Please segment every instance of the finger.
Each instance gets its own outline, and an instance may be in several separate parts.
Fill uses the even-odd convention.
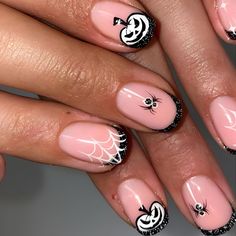
[[[158,16],[162,22],[161,43],[171,59],[189,96],[201,115],[206,124],[216,141],[223,147],[231,153],[236,153],[236,140],[235,123],[236,117],[235,86],[235,70],[226,55],[218,41],[207,18],[203,5],[200,1],[160,1],[149,1],[149,4],[145,4],[145,1],[142,1],[153,14]],[[173,9],[167,11],[162,9]],[[181,27],[181,31],[177,30]],[[168,40],[171,36],[172,40]]]
[[[80,42],[54,30],[16,11],[2,5],[0,9],[2,17],[0,20],[1,27],[0,31],[1,39],[1,44],[0,55],[3,60],[0,65],[1,75],[0,82],[6,85],[30,91],[56,100],[100,117],[115,121],[117,123],[137,129],[148,131],[156,130],[165,131],[169,131],[177,126],[181,118],[182,112],[180,101],[174,96],[174,92],[164,79],[157,75],[119,56],[99,48]]]
[[[0,181],[2,181],[5,175],[5,161],[2,155],[0,155]]]
[[[216,31],[222,39],[229,43],[235,43],[236,37],[236,2],[233,0],[219,0],[213,1],[203,0],[204,3],[212,24]]]
[[[1,0],[1,2],[25,12],[45,20],[71,34],[84,40],[112,50],[126,52],[138,48],[143,48],[148,44],[154,35],[155,27],[155,21],[147,14],[142,6],[136,0],[110,1],[91,0],[87,1],[76,1],[72,0],[68,1],[51,1],[43,0],[39,1],[29,0],[23,0],[19,1],[15,0]]]
[[[1,111],[0,118],[0,152],[6,154],[22,157],[26,159],[38,162],[55,165],[65,166],[93,172],[101,172],[109,170],[123,161],[126,155],[128,142],[128,138],[126,132],[120,126],[115,126],[111,123],[102,120],[83,113],[66,106],[55,103],[33,100],[19,97],[0,92],[0,107]]]
[[[150,157],[150,159],[156,172],[172,196],[182,213],[206,235],[218,235],[230,230],[236,222],[235,206],[235,199],[229,186],[223,174],[210,151],[199,132],[194,125],[189,116],[187,116],[183,125],[172,135],[166,134],[149,134],[139,133]],[[160,71],[169,81],[173,83],[171,76],[167,67],[166,62],[162,56],[163,52],[157,43],[150,48],[138,52],[132,55],[132,59],[145,66],[147,62],[150,69]],[[227,160],[232,162],[232,166],[235,166],[235,159]]]
[[[155,235],[165,228],[168,223],[167,202],[160,182],[148,161],[146,159],[137,143],[133,141],[133,147],[131,155],[125,164],[117,167],[111,172],[104,174],[89,174],[97,187],[118,214],[127,222],[135,227],[140,234],[145,235]]]

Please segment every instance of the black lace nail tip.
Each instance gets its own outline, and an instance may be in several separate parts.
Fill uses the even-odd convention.
[[[224,149],[228,152],[233,155],[236,155],[236,150],[230,148],[226,146],[224,146]]]
[[[107,163],[104,165],[109,165],[113,166],[118,165],[122,163],[127,153],[128,147],[128,136],[124,129],[118,126],[112,126],[112,128],[116,129],[116,130],[118,134],[117,138],[118,137],[120,141],[120,146],[119,144],[118,152],[114,158],[113,158]]]
[[[133,48],[144,48],[150,42],[153,37],[155,33],[156,28],[156,24],[155,20],[145,13],[143,12],[139,12],[137,13],[133,13],[128,17],[126,22],[122,19],[120,19],[116,17],[114,19],[114,26],[118,24],[121,24],[125,26],[121,31],[120,34],[120,39],[123,44],[128,47]],[[135,24],[132,27],[131,23]],[[127,29],[131,26],[130,30]],[[148,26],[148,31],[147,29]]]
[[[168,225],[169,221],[169,217],[167,209],[163,205],[158,202],[154,202],[150,208],[149,211],[145,209],[146,214],[150,217],[152,212],[150,212],[151,207],[155,204],[160,204],[160,205],[164,211],[164,217],[160,225],[158,226],[154,226],[147,229],[146,228],[148,225],[147,226],[145,221],[144,223],[145,229],[141,230],[141,229],[138,225],[139,218],[144,216],[145,218],[145,214],[140,216],[137,220],[136,223],[136,228],[138,232],[142,235],[148,236],[150,235],[154,235],[162,231]],[[159,222],[160,219],[155,219],[154,218],[155,223],[157,221]],[[149,223],[152,224],[152,222]],[[158,217],[160,218],[160,216]]]
[[[231,40],[236,40],[236,32],[230,31],[226,31],[227,34]]]
[[[232,213],[233,212],[231,217],[228,223],[224,226],[220,228],[213,230],[209,231],[201,229],[200,229],[203,234],[207,236],[216,236],[221,235],[226,233],[232,229],[236,222],[236,213],[234,209],[232,209]]]
[[[183,110],[181,102],[178,98],[170,94],[169,94],[173,100],[176,105],[177,110],[176,111],[176,116],[172,124],[166,128],[162,130],[159,131],[161,132],[169,132],[176,128],[180,122],[182,118],[183,114]]]

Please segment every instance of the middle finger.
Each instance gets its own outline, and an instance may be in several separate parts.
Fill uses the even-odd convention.
[[[73,39],[21,13],[3,5],[0,5],[0,11],[1,17],[0,22],[1,26],[0,33],[0,48],[1,62],[0,66],[1,76],[0,81],[2,84],[30,91],[56,100],[100,117],[106,118],[130,127],[147,131],[155,130],[168,131],[176,127],[181,118],[182,112],[180,101],[173,95],[174,93],[169,84],[159,76],[117,55],[94,46]]]

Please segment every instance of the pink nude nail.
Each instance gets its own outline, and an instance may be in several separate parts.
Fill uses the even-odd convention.
[[[117,107],[124,115],[133,120],[153,130],[157,130],[166,132],[171,130],[177,126],[182,116],[182,107],[180,101],[175,97],[155,87],[154,87],[140,83],[131,83],[124,86],[119,92],[117,98]]]
[[[127,148],[127,136],[123,129],[119,127],[111,126],[103,124],[82,122],[78,122],[70,125],[63,130],[59,138],[59,145],[63,151],[76,158],[83,161],[96,164],[111,165],[116,165],[120,164],[123,160],[125,156]]]
[[[185,183],[183,187],[183,196],[187,206],[189,209],[196,224],[201,230],[203,234],[208,235],[220,235],[228,231],[232,228],[236,221],[236,214],[231,205],[222,191],[214,182],[207,177],[203,176],[197,176],[192,178]]]
[[[233,154],[236,154],[236,101],[234,98],[226,96],[222,96],[215,99],[212,103],[210,107],[210,112],[211,116],[214,126],[220,137],[222,141],[225,146],[226,150]]]
[[[141,48],[147,45],[150,41],[154,34],[156,24],[154,20],[144,12],[129,5],[120,2],[108,1],[98,1],[94,6],[91,12],[91,19],[95,27],[104,35],[118,42],[123,44],[128,47],[135,48]]]
[[[168,219],[169,219],[167,211],[164,205],[160,201],[157,197],[152,191],[143,181],[136,179],[129,179],[119,185],[118,190],[118,196],[120,200],[125,212],[129,218],[133,225],[135,225],[139,233],[145,235],[153,235],[159,232],[165,228],[168,223]]]
[[[236,1],[234,0],[217,0],[217,4],[218,14],[221,22],[224,28],[230,39],[235,40],[236,40]]]

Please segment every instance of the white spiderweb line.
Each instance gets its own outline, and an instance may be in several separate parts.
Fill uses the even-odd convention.
[[[121,153],[126,150],[126,147],[120,149],[120,145],[125,142],[126,142],[126,138],[122,139],[127,134],[121,134],[115,133],[110,130],[108,130],[109,136],[107,140],[103,141],[98,141],[92,138],[91,137],[91,141],[85,140],[81,140],[79,141],[93,145],[93,149],[91,153],[80,152],[83,154],[87,156],[90,160],[92,163],[95,159],[101,162],[101,164],[105,163],[110,164],[108,163],[112,163],[119,164],[121,163],[123,158]],[[101,153],[99,156],[94,155],[99,149]],[[112,144],[108,147],[104,147],[104,144],[108,144],[110,143]],[[115,149],[115,153],[111,153],[113,149]],[[108,159],[105,159],[104,156],[108,156]]]
[[[234,111],[225,107],[222,105],[220,105],[220,106],[224,112],[227,119],[229,123],[229,125],[225,125],[224,127],[228,129],[230,129],[234,131],[236,131],[236,111]]]

